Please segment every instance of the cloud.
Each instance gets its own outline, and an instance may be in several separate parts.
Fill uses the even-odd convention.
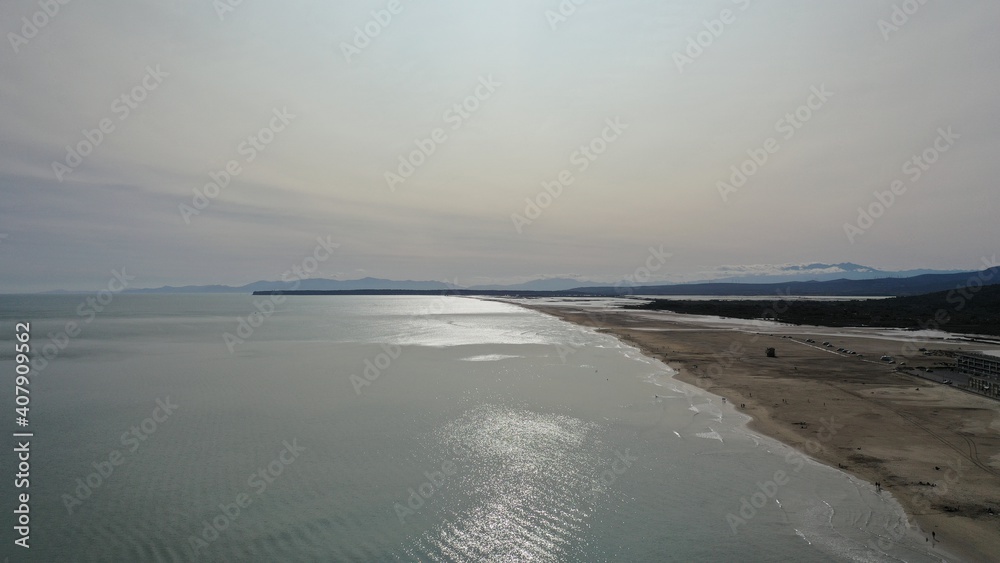
[[[614,281],[636,270],[651,246],[667,244],[675,255],[661,275],[678,280],[727,272],[766,275],[787,267],[827,274],[849,262],[885,268],[973,268],[998,239],[992,159],[1000,148],[994,54],[1000,40],[989,25],[1000,17],[1000,4],[966,1],[927,5],[887,42],[876,23],[892,12],[889,0],[782,6],[754,2],[680,74],[672,59],[719,9],[694,1],[588,3],[553,31],[542,6],[528,0],[407,4],[349,64],[338,47],[371,19],[371,7],[340,3],[243,3],[220,21],[211,3],[71,2],[21,49],[0,48],[0,146],[0,184],[7,198],[0,210],[4,253],[22,266],[0,273],[0,292],[45,288],[85,289],[106,279],[108,268],[130,264],[153,284],[243,283],[282,272],[316,236],[332,234],[345,245],[329,272],[363,270],[378,278],[520,280],[538,276]],[[855,246],[845,239],[842,226],[901,174],[900,167],[948,125],[964,136]],[[180,220],[177,208],[235,158],[244,170],[189,226]],[[770,136],[781,146],[728,203],[721,202],[716,185]],[[518,235],[509,218],[565,170],[574,180],[525,232]],[[439,127],[447,136],[395,193],[388,189],[383,175]],[[61,183],[51,168],[106,118],[115,126]],[[811,88],[825,84],[835,95],[787,140],[775,126],[807,103]],[[275,108],[286,108],[297,116],[249,161],[239,148],[268,127]],[[148,67],[169,73],[122,119],[113,104],[142,85]],[[606,120],[618,117],[631,125],[622,138],[609,146],[593,145]],[[5,2],[0,16],[13,30],[37,5]],[[483,75],[503,84],[490,97],[468,102]],[[476,102],[456,129],[445,115]],[[573,159],[582,150],[601,150],[599,159]]]

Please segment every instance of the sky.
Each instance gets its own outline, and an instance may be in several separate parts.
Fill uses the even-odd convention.
[[[307,264],[310,277],[443,280],[468,285],[565,276],[612,283],[651,265],[649,281],[681,280],[721,266],[850,261],[882,269],[980,269],[996,252],[1000,234],[994,166],[1000,150],[1000,33],[1000,3],[991,1],[843,0],[837,2],[596,0],[372,1],[351,2],[230,0],[126,1],[40,0],[0,4],[0,149],[0,292],[97,289],[124,269],[134,287],[195,284],[240,284],[279,277],[295,265]]]

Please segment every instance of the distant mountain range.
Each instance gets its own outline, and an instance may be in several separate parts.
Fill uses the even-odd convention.
[[[616,283],[595,282],[564,277],[541,278],[515,284],[497,284],[461,286],[438,281],[393,280],[367,277],[355,280],[340,280],[317,278],[301,280],[296,287],[296,282],[258,281],[240,286],[210,285],[167,286],[156,288],[126,290],[130,293],[244,293],[299,290],[308,291],[358,291],[379,290],[434,291],[460,289],[476,291],[524,292],[535,291],[553,292],[575,290],[612,294]],[[924,275],[960,274],[960,271],[916,270],[889,272],[851,263],[828,264],[822,263],[798,264],[725,266],[712,271],[696,274],[695,281],[669,282],[648,286],[654,288],[683,287],[688,289],[675,289],[675,295],[714,294],[722,290],[714,287],[723,284],[738,284],[748,286],[740,288],[724,288],[732,295],[749,295],[762,290],[751,286],[778,283],[892,279],[907,278]],[[889,288],[891,283],[883,282]]]
[[[465,287],[445,282],[433,281],[393,280],[367,277],[362,279],[352,280],[338,280],[318,278],[299,280],[297,287],[295,282],[267,281],[259,281],[241,286],[209,285],[203,286],[167,286],[155,288],[126,290],[130,293],[244,293],[299,290],[306,291],[356,291],[379,290],[421,291],[433,291],[459,289],[479,291],[558,291],[571,289],[583,285],[611,287],[612,284],[604,284],[567,278],[556,278],[540,279],[520,284],[504,285],[480,285]]]
[[[905,278],[928,274],[938,274],[961,273],[961,270],[939,270],[923,269],[899,271],[886,271],[848,262],[835,264],[817,263],[797,264],[722,266],[711,272],[703,273],[700,282],[759,283],[778,283],[796,281],[826,281],[842,279],[860,280],[893,277]]]
[[[1000,267],[980,272],[969,272],[950,274],[927,274],[905,278],[884,278],[860,280],[843,279],[823,281],[768,283],[720,283],[716,282],[689,284],[629,287],[594,286],[560,290],[473,289],[461,288],[419,290],[405,289],[316,290],[282,291],[286,294],[330,295],[339,294],[388,295],[395,294],[422,295],[501,295],[527,297],[576,297],[580,296],[603,297],[656,296],[773,296],[778,299],[790,296],[851,296],[862,297],[919,295],[968,287],[979,287],[1000,284]],[[254,294],[267,294],[276,290],[259,290]]]
[[[518,284],[504,285],[480,285],[467,287],[471,290],[525,291],[559,291],[568,290],[583,286],[610,287],[614,284],[589,282],[570,278],[549,278],[534,280]]]
[[[319,291],[383,290],[387,289],[416,290],[420,291],[452,289],[456,286],[443,282],[431,281],[391,280],[367,277],[359,280],[338,280],[317,278],[305,279],[295,282],[269,281],[259,281],[241,286],[229,286],[219,285],[197,286],[193,285],[177,287],[167,286],[157,288],[126,290],[130,293],[249,293],[267,291],[289,291],[293,289]]]

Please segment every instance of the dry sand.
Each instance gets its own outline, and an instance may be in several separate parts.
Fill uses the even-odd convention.
[[[971,561],[1000,561],[1000,402],[898,371],[898,367],[878,360],[883,353],[900,354],[906,342],[880,336],[885,330],[845,329],[780,325],[758,326],[668,313],[604,310],[596,316],[593,309],[527,304],[531,308],[617,336],[679,371],[679,379],[720,395],[754,418],[749,427],[797,448],[820,461],[874,483],[878,482],[902,504],[923,533],[943,554],[952,553]],[[912,367],[934,365],[947,358],[918,354],[900,359]],[[956,350],[962,343],[912,340],[912,344],[934,350]],[[864,359],[832,352],[840,346],[864,355]],[[778,357],[766,358],[765,347],[774,347]],[[832,350],[820,344],[828,340],[835,345]],[[805,343],[811,337],[817,344]]]

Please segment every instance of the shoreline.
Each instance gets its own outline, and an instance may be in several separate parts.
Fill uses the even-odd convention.
[[[751,418],[746,428],[779,441],[822,463],[873,485],[877,482],[904,508],[906,515],[942,558],[990,562],[1000,551],[1000,402],[928,381],[896,370],[896,366],[844,356],[804,341],[811,336],[848,345],[866,356],[878,358],[883,350],[900,350],[903,341],[894,342],[873,331],[819,327],[714,323],[701,318],[639,311],[586,309],[574,306],[517,302],[518,305],[614,336],[673,369],[677,379],[722,397],[735,409]],[[912,365],[933,365],[940,357],[906,357]],[[945,350],[958,348],[957,343],[927,342],[926,347]],[[764,347],[776,347],[777,358],[765,358]]]

